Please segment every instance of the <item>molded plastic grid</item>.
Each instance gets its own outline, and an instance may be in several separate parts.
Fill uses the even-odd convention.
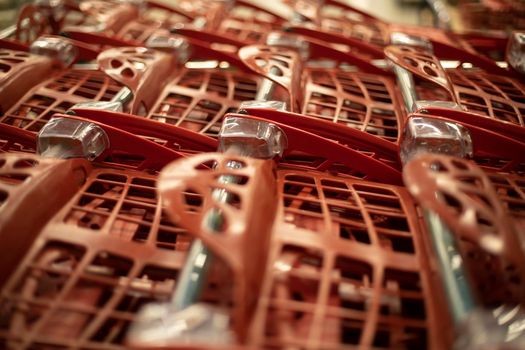
[[[122,87],[122,86],[108,77],[102,71],[88,70],[72,70],[64,73],[60,76],[49,81],[41,85],[30,94],[25,97],[9,110],[0,118],[0,122],[31,131],[38,132],[55,113],[63,113],[75,104],[80,102],[89,101],[110,101]]]
[[[180,76],[171,83],[164,91],[161,98],[152,109],[148,118],[186,128],[213,137],[217,137],[220,130],[222,119],[225,114],[231,112],[236,112],[241,102],[247,100],[254,100],[257,92],[258,84],[258,78],[242,74],[217,70],[185,70]]]
[[[514,203],[509,203],[508,195],[517,196],[506,179],[507,175],[484,172],[470,161],[441,155],[427,155],[410,162],[405,168],[405,182],[411,184],[410,191],[422,206],[438,215],[455,234],[458,242],[458,248],[472,279],[474,290],[481,305],[489,307],[520,304],[523,286],[522,277],[523,265],[518,241],[519,227],[512,227],[515,223],[506,212],[505,207],[514,207]],[[503,242],[502,251],[495,253],[483,248],[482,237],[487,234],[492,234]],[[498,184],[495,192],[488,177],[493,177]],[[520,212],[524,207],[515,206]],[[470,215],[469,220],[465,220],[466,215]]]
[[[100,169],[93,172],[82,189],[71,201],[57,219],[67,224],[91,230],[95,233],[117,237],[126,241],[132,241],[154,246],[161,249],[186,251],[191,240],[184,230],[172,224],[162,209],[155,189],[156,177],[142,173],[127,171],[105,169]]]
[[[17,142],[12,140],[8,137],[4,137],[4,135],[0,135],[0,154],[3,153],[21,152],[34,154],[36,151],[36,149],[29,147],[27,147]]]
[[[4,49],[0,49],[0,76],[3,75],[11,70],[11,68],[17,65],[26,61],[31,55],[27,53],[23,52],[16,51]]]
[[[155,176],[137,172],[107,169],[98,169],[93,171],[80,191],[49,223],[3,288],[0,298],[0,347],[25,349],[44,348],[123,349],[124,337],[136,313],[142,305],[154,301],[168,301],[174,288],[176,278],[183,262],[181,251],[186,251],[190,240],[164,216],[155,188]],[[22,158],[17,161],[22,167],[35,166],[39,161]],[[20,179],[8,177],[9,184]]]
[[[479,113],[496,119],[513,123],[521,126],[525,125],[524,119],[525,109],[525,87],[515,80],[509,78],[487,74],[476,70],[470,70],[450,69],[447,73],[453,84],[457,95],[462,105],[472,112]]]
[[[282,167],[302,168],[306,170],[311,170],[323,172],[346,178],[349,177],[356,179],[365,179],[369,174],[338,162],[330,163],[330,159],[324,157],[303,153],[305,152],[293,152],[284,156],[279,163]],[[382,162],[395,168],[398,166],[397,163],[389,159],[382,159],[373,152],[371,152],[363,148],[353,147],[350,145],[349,147],[369,157],[378,159]]]
[[[284,222],[302,230],[291,230],[282,225],[279,244],[271,257],[270,283],[261,299],[265,321],[263,340],[267,348],[282,348],[291,347],[315,349],[354,349],[358,346],[368,348],[425,349],[430,335],[427,303],[431,301],[428,285],[423,281],[424,270],[416,257],[421,254],[414,209],[406,208],[406,194],[393,187],[327,177],[316,177],[298,173],[281,171],[278,177],[282,187],[283,215]]]
[[[23,191],[27,188],[28,183],[34,178],[45,172],[49,172],[56,162],[57,161],[48,159],[44,160],[33,154],[13,154],[9,153],[3,154],[0,153],[0,205],[6,201],[9,196],[13,197],[22,195]]]
[[[412,235],[405,210],[398,195],[386,186],[368,185],[364,183],[352,183],[347,180],[329,177],[318,179],[305,175],[296,175],[292,172],[285,173],[283,192],[284,209],[285,221],[297,227],[317,232],[323,232],[338,229],[339,238],[356,241],[360,243],[378,245],[389,251],[411,254],[415,253]]]
[[[484,303],[489,306],[495,305],[519,303],[521,300],[520,288],[522,284],[522,276],[519,269],[513,264],[504,265],[504,269],[502,274],[501,263],[496,255],[491,255],[469,242],[463,241],[462,244],[468,251],[466,261],[474,272],[477,287]],[[499,199],[508,214],[515,220],[516,226],[516,233],[519,234],[521,229],[525,223],[525,182],[521,176],[510,175],[506,174],[488,173],[488,175]],[[493,288],[494,284],[500,288]]]
[[[345,37],[348,37],[356,39],[382,47],[386,46],[388,42],[387,34],[385,34],[385,29],[378,24],[373,22],[367,22],[345,18],[331,18],[327,17],[322,19],[321,24],[321,29],[339,34]]]
[[[0,158],[0,209],[2,205],[7,202],[10,196],[12,197],[19,194],[19,186],[32,177],[37,172],[45,170],[50,164],[45,164],[41,165],[38,160],[34,159],[34,156],[28,156],[27,158],[23,156],[19,157],[12,155],[5,155]]]
[[[145,254],[130,254],[126,256],[124,249],[112,248],[108,242],[108,251],[54,239],[41,239],[32,249],[2,292],[0,306],[0,345],[4,348],[33,349],[38,348],[73,348],[106,349],[123,348],[124,337],[140,306],[152,301],[167,301],[173,290],[179,267],[168,261],[162,265],[136,257]]]
[[[118,38],[129,41],[133,41],[143,43],[161,26],[156,22],[143,19],[127,23],[124,27],[116,36]],[[185,22],[183,19],[181,22]]]
[[[240,41],[245,41],[249,43],[259,43],[265,38],[267,34],[273,30],[277,29],[274,25],[270,24],[252,22],[239,20],[240,19],[225,19],[221,24],[218,30],[219,34],[228,37],[234,38]]]
[[[226,18],[221,22],[217,32],[221,35],[250,43],[260,43],[265,38],[267,34],[273,30],[280,30],[282,26],[282,20],[268,13],[251,8],[246,7],[242,5],[236,4],[228,14],[228,18]]]
[[[525,14],[525,7],[522,2],[510,1],[468,1],[461,1],[459,5],[459,10],[461,17],[463,26],[468,30],[507,30],[511,28],[514,30],[525,28],[525,23],[522,21]]]
[[[480,156],[482,157],[474,156],[473,160],[477,165],[481,167],[485,170],[496,172],[503,172],[505,173],[510,172],[521,175],[525,174],[525,163],[520,163],[512,159],[507,159],[496,157],[488,157]]]
[[[499,199],[504,205],[510,215],[520,220],[525,220],[525,180],[519,176],[490,173],[488,175],[495,189]]]
[[[159,28],[170,28],[177,24],[183,23],[187,23],[188,19],[182,15],[159,8],[150,8],[141,14],[141,18],[139,19],[128,22],[119,32],[116,36],[117,37],[124,40],[133,40],[139,42],[144,42]]]
[[[141,20],[152,22],[162,23],[166,27],[167,27],[173,24],[188,22],[187,18],[175,12],[168,11],[164,9],[160,8],[148,8],[146,11],[141,13]]]
[[[328,173],[335,176],[346,178],[365,179],[369,174],[350,167],[344,164],[337,162],[332,163],[330,159],[323,157],[304,153],[299,151],[288,154],[281,159],[279,163],[283,168],[292,168],[296,169],[298,168],[309,171],[315,171]],[[361,152],[367,155],[367,151],[357,150]]]
[[[130,40],[140,42],[145,42],[154,32],[160,28],[164,28],[169,29],[175,25],[188,22],[188,19],[182,15],[159,8],[151,8],[144,12],[143,12],[140,19],[133,20],[124,25],[124,26],[115,37],[125,40]]]
[[[303,109],[303,114],[341,124],[351,128],[355,128],[396,143],[399,137],[398,131],[401,126],[401,110],[395,94],[394,83],[387,78],[358,73],[346,73],[341,71],[321,70],[311,69],[308,75],[305,101]]]

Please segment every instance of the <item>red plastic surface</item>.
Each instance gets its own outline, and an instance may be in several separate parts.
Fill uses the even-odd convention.
[[[442,116],[457,121],[466,123],[490,130],[514,139],[520,142],[525,139],[525,130],[523,127],[519,127],[514,123],[502,121],[495,118],[482,117],[478,113],[438,108],[432,107],[434,108],[424,108],[428,113],[433,115]]]
[[[425,50],[420,48],[407,46],[388,46],[385,50],[385,56],[395,64],[412,73],[414,76],[436,85],[444,91],[449,94],[448,99],[459,103],[454,93],[454,88],[447,73],[443,68],[438,58]]]
[[[424,247],[415,209],[407,192],[402,188],[294,170],[279,169],[274,180],[268,180],[268,162],[217,154],[205,154],[173,163],[165,170],[159,181],[162,196],[167,201],[169,214],[193,235],[205,241],[213,252],[225,262],[234,277],[232,294],[240,301],[230,306],[234,318],[233,329],[244,328],[241,336],[247,347],[338,349],[355,347],[442,349],[449,336],[448,332],[441,332],[439,322],[445,310],[436,308],[442,300],[433,284]],[[221,208],[226,224],[220,235],[211,232],[203,222],[210,208]],[[233,203],[218,203],[210,194],[209,187],[224,188],[238,199]],[[254,259],[246,247],[263,244],[269,234],[269,248],[265,257]],[[255,270],[263,281],[260,289],[251,284],[250,292],[241,300],[242,286],[249,286]],[[246,178],[241,184],[219,184],[216,179],[223,174]],[[271,220],[275,214],[275,221],[268,235],[266,225],[256,226],[251,224],[263,216]],[[204,198],[197,204],[184,196],[189,189]],[[212,160],[221,165],[214,169],[198,170],[199,165]],[[243,165],[240,169],[231,169],[224,166],[231,159]],[[167,348],[185,348],[184,344],[168,343]],[[247,323],[242,323],[246,311],[253,314]],[[271,209],[264,211],[256,210],[263,205]],[[261,187],[271,189],[260,194]],[[267,181],[267,188],[260,185]]]
[[[223,17],[218,27],[212,31],[225,37],[232,38],[249,44],[260,43],[270,31],[280,29],[286,21],[286,19],[275,13],[266,9],[256,5],[250,1],[238,0],[234,2],[233,10],[229,11],[226,18]]]
[[[251,69],[256,73],[274,82],[282,87],[286,90],[288,97],[283,100],[288,101],[291,111],[296,111],[302,102],[302,91],[301,87],[302,77],[302,62],[298,53],[289,49],[259,45],[257,46],[253,45],[244,47],[239,50],[239,55],[242,61]]]
[[[142,118],[127,114],[99,110],[74,108],[72,110],[77,116],[102,123],[109,126],[114,127],[135,135],[140,135],[150,138],[155,142],[172,149],[179,150],[184,153],[199,152],[212,152],[218,149],[218,144],[217,140],[201,134],[193,132],[187,129],[164,123],[159,123],[152,120]]]
[[[156,104],[150,111],[147,118],[185,128],[216,138],[220,129],[223,116],[228,112],[235,112],[243,100],[254,100],[261,79],[256,75],[221,69],[192,69],[182,68],[179,75],[169,82],[157,100]]]
[[[479,121],[479,116],[462,112],[453,117],[448,110],[443,109],[440,113],[434,113],[436,109],[429,109],[423,114],[410,114],[408,118],[417,117],[429,117],[446,121],[458,123],[470,131],[473,144],[474,158],[477,164],[485,170],[492,171],[523,174],[525,170],[525,144],[522,139],[515,138],[499,133],[497,129],[492,129],[490,125],[480,126],[476,123],[470,123]],[[328,121],[316,119],[303,115],[261,108],[245,108],[246,112],[251,115],[304,130],[337,142],[347,147],[360,152],[367,156],[378,160],[395,169],[402,169],[399,160],[399,147],[398,143],[389,142],[364,132],[351,128],[344,128]],[[460,118],[465,115],[469,115],[473,118]],[[304,139],[303,143],[309,143],[308,139]]]
[[[523,127],[525,124],[523,115],[525,115],[525,86],[518,79],[514,79],[499,75],[490,74],[478,71],[460,70],[449,70],[447,72],[452,82],[459,101],[467,110],[493,118],[497,120],[509,122]]]
[[[176,150],[161,145],[138,135],[105,124],[90,120],[93,123],[101,127],[107,135],[110,142],[110,147],[97,157],[96,161],[105,163],[107,165],[115,167],[148,171],[153,173],[161,170],[167,163],[184,156]],[[55,117],[60,118],[66,118],[87,121],[86,119],[69,115],[64,115],[56,114]]]
[[[520,278],[525,268],[525,258],[522,248],[522,237],[517,226],[500,199],[488,176],[473,163],[466,160],[440,155],[425,154],[408,163],[404,170],[404,178],[409,190],[423,208],[430,210],[438,215],[454,234],[461,255],[467,262],[466,267],[470,273],[471,281],[482,305],[490,307],[507,303],[511,305],[522,304],[524,300],[525,286]],[[497,249],[486,241],[491,239],[501,242]],[[495,175],[495,179],[502,176]]]
[[[59,72],[53,70],[53,62],[48,58],[30,54],[26,52],[14,51],[2,48],[0,51],[0,116],[4,113],[24,95],[28,90],[41,81]]]
[[[36,136],[35,134],[22,129],[4,124],[0,124],[0,153],[24,152],[31,153],[36,153]]]
[[[49,17],[42,14],[39,10],[37,5],[33,4],[25,4],[20,10],[16,24],[16,30],[14,38],[18,43],[29,44],[35,40],[40,36],[44,34],[54,34],[57,28],[57,24]]]
[[[0,154],[0,212],[2,219],[0,223],[0,243],[5,247],[9,246],[2,256],[2,264],[0,268],[0,288],[16,268],[20,259],[49,219],[59,210],[83,183],[86,174],[91,168],[87,161],[78,159],[67,162],[63,162],[52,159],[41,159],[37,156],[22,153],[10,154]],[[49,193],[55,193],[50,198]]]
[[[358,151],[317,135],[273,120],[273,124],[277,125],[286,135],[288,146],[284,151],[283,159],[280,162],[281,166],[285,166],[308,170],[313,170],[341,175],[348,175],[352,177],[391,184],[401,184],[401,173],[396,169],[370,156]],[[257,120],[270,121],[265,119],[252,116],[239,115],[238,116]],[[235,114],[229,114],[229,116],[235,116]]]
[[[381,47],[371,44],[365,40],[360,40],[360,38],[356,38],[351,35],[347,35],[344,33],[339,33],[331,31],[327,31],[300,26],[292,26],[287,29],[295,33],[312,37],[325,42],[326,43],[336,44],[345,46],[346,50],[366,59],[380,59],[384,57],[384,55]]]
[[[496,30],[521,29],[525,28],[525,24],[522,19],[525,13],[525,6],[520,1],[499,0],[483,1],[461,0],[459,4],[459,10],[463,24],[467,29],[476,30]]]
[[[137,41],[121,39],[113,36],[109,36],[103,33],[89,32],[78,30],[71,29],[64,33],[68,36],[68,37],[77,41],[84,42],[92,44],[96,44],[100,49],[111,47],[136,46],[142,46],[142,43]]]
[[[82,182],[59,209],[47,204],[25,211],[25,222],[33,223],[36,217],[45,211],[51,214],[46,226],[16,239],[27,247],[18,246],[19,259],[9,266],[15,270],[12,274],[1,274],[8,280],[1,284],[0,311],[0,346],[6,348],[40,348],[77,346],[93,349],[124,349],[124,337],[139,308],[146,303],[153,301],[168,301],[179,271],[184,261],[184,253],[191,241],[184,231],[170,222],[164,214],[155,190],[155,176],[135,171],[98,168],[93,170],[86,168]],[[79,160],[43,160],[32,156],[33,168],[28,170],[33,176],[21,185],[26,189],[31,186],[47,196],[46,184],[52,180],[72,188],[71,176],[75,174],[64,170],[79,164]],[[9,206],[0,206],[0,213],[6,218],[6,207],[24,209],[13,202],[14,197],[8,199]],[[25,157],[11,156],[15,158],[9,165]],[[48,165],[47,170],[39,164]]]
[[[470,133],[473,145],[473,160],[484,170],[490,173],[495,172],[516,173],[521,175],[525,174],[525,143],[523,139],[520,140],[512,138],[493,129],[481,127],[475,124],[469,124],[467,120],[455,119],[433,115],[432,118],[439,119],[450,122],[455,122],[466,128]],[[428,117],[428,114],[412,114],[408,117]]]
[[[127,23],[132,20],[136,19],[139,15],[138,7],[130,3],[95,0],[90,0],[80,3],[79,7],[85,16],[85,20],[81,25],[96,25],[100,24],[104,25],[103,30],[106,34],[113,35],[117,34],[120,29]],[[64,32],[72,30],[77,27],[74,25],[63,27]]]
[[[391,78],[369,74],[312,68],[307,70],[305,87],[303,91],[305,95],[302,110],[303,114],[323,120],[331,121],[337,124],[367,132],[389,141],[396,142],[399,138],[399,131],[404,125],[403,110],[401,106],[401,98],[395,87],[395,81]]]
[[[77,103],[91,101],[110,101],[123,86],[117,83],[100,71],[94,70],[71,69],[63,72],[55,77],[50,77],[26,92],[24,96],[3,114],[0,118],[0,123],[7,124],[31,131],[38,132],[47,121],[56,113],[63,113]]]
[[[524,126],[523,115],[525,108],[525,87],[521,81],[515,77],[511,78],[506,75],[494,74],[483,71],[478,68],[466,69],[460,68],[444,70],[436,57],[425,53],[415,48],[390,46],[385,49],[385,53],[392,61],[411,72],[425,84],[429,82],[442,88],[438,89],[428,89],[419,91],[421,99],[430,100],[452,100],[464,107],[467,111],[475,113],[501,121],[512,123],[520,126]],[[451,110],[449,115],[457,115],[463,112]],[[512,133],[521,133],[519,130]],[[500,129],[505,128],[501,125]],[[433,110],[432,106],[429,110]]]
[[[130,110],[132,114],[146,115],[153,105],[158,97],[159,93],[167,82],[167,78],[172,74],[175,69],[175,64],[173,56],[154,50],[148,49],[141,47],[126,47],[122,48],[115,48],[103,51],[97,59],[100,68],[110,77],[121,84],[127,86],[133,93],[133,99],[130,106]]]
[[[287,1],[295,10],[312,23],[303,26],[292,27],[310,36],[321,38],[328,42],[338,42],[349,40],[369,45],[373,49],[377,50],[390,44],[390,37],[393,32],[400,32],[426,38],[433,44],[436,55],[441,59],[472,61],[487,69],[499,70],[501,74],[511,75],[511,71],[497,67],[492,60],[503,60],[507,38],[504,32],[487,32],[457,33],[437,28],[403,25],[392,23],[387,23],[367,13],[342,3],[336,4],[337,1],[325,2],[324,6],[318,8],[317,1]],[[313,22],[315,29],[324,33],[316,33],[311,29]]]
[[[354,128],[344,128],[338,123],[332,123],[331,121],[294,113],[261,108],[248,108],[243,109],[250,115],[251,115],[295,127],[308,132],[333,140],[350,148],[362,151],[367,153],[371,156],[386,162],[392,161],[396,164],[395,168],[401,168],[394,160],[398,158],[399,152],[398,148],[396,144]]]

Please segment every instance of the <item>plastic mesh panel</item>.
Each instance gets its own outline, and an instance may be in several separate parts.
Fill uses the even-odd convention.
[[[305,170],[325,172],[342,177],[350,177],[356,179],[365,179],[369,174],[366,173],[337,162],[332,163],[330,159],[324,157],[307,154],[300,152],[292,152],[292,153],[283,157],[279,163],[281,166],[291,168],[301,168]]]
[[[119,238],[123,240],[143,243],[163,249],[185,251],[189,245],[190,237],[183,235],[184,231],[172,224],[161,209],[155,188],[155,177],[137,173],[112,170],[98,170],[92,173],[82,190],[72,199],[71,204],[59,219],[67,224],[88,229],[98,234],[105,234]]]
[[[60,92],[66,92],[76,96],[92,100],[103,101],[108,101],[112,99],[122,86],[115,82],[100,71],[78,70],[71,70],[73,71],[67,72],[57,79],[47,84],[45,88]]]
[[[139,42],[144,42],[159,28],[166,28],[168,29],[176,24],[188,22],[188,19],[182,15],[159,8],[151,8],[143,12],[140,19],[128,22],[119,32],[116,37],[126,40],[133,40]]]
[[[0,49],[0,77],[9,72],[13,67],[28,60],[31,55],[27,53],[23,52],[16,51],[4,49]]]
[[[0,299],[0,347],[23,349],[62,348],[103,349],[124,348],[124,337],[137,312],[142,305],[154,301],[168,301],[173,291],[178,273],[184,262],[182,252],[189,246],[189,239],[163,215],[155,189],[155,177],[139,172],[104,169],[98,169],[91,172],[84,186],[44,228],[2,288]]]
[[[342,181],[329,178],[318,180],[307,176],[290,174],[285,177],[284,182],[283,193],[285,221],[289,214],[292,225],[317,232],[323,232],[330,228],[325,221],[325,217],[329,218],[330,224],[339,228],[339,237],[368,244],[374,243],[388,250],[414,254],[412,236],[406,216],[398,195],[391,190],[362,184],[349,185],[348,180]]]
[[[516,207],[519,213],[519,205],[510,202],[510,195],[518,203],[522,202],[517,185],[505,180],[508,175],[488,174],[484,172],[472,162],[462,159],[440,155],[426,154],[406,164],[404,171],[405,181],[409,186],[410,191],[421,206],[437,214],[446,225],[455,233],[458,249],[473,280],[473,287],[479,299],[480,304],[486,307],[505,304],[514,305],[520,302],[523,289],[522,274],[523,276],[523,261],[518,241],[519,227],[513,227],[516,222],[510,218],[506,208]],[[482,240],[486,234],[492,234],[502,241],[502,251],[492,252],[484,247]],[[488,176],[492,176],[497,184],[495,191]],[[465,220],[466,212],[472,213],[469,220]]]
[[[510,172],[522,175],[525,174],[525,163],[520,163],[513,159],[506,159],[498,157],[480,157],[474,156],[473,160],[477,165],[481,167],[485,170],[497,172]]]
[[[168,263],[164,265],[130,256],[126,256],[123,249],[116,253],[58,240],[46,239],[33,247],[25,262],[9,282],[8,286],[2,290],[0,316],[0,344],[5,348],[33,349],[38,348],[79,348],[100,349],[121,348],[125,334],[138,309],[147,302],[156,301],[167,301],[172,290],[178,269]],[[116,250],[108,245],[108,250]]]
[[[162,23],[165,26],[169,26],[170,24],[174,24],[179,23],[188,22],[187,18],[177,13],[169,11],[159,8],[150,8],[141,14],[142,20],[151,22],[153,21]]]
[[[262,39],[266,37],[266,34],[277,28],[270,24],[258,23],[252,22],[235,19],[225,19],[221,24],[219,29],[219,33],[227,37],[235,38],[236,40],[243,41],[250,43],[257,43],[262,41]]]
[[[31,131],[38,132],[55,113],[63,113],[76,103],[87,101],[108,101],[112,99],[122,86],[115,82],[100,71],[80,70],[73,70],[67,72],[56,78],[43,84],[26,96],[9,110],[0,118],[0,122]]]
[[[219,133],[223,116],[229,112],[235,112],[242,101],[255,99],[258,85],[258,79],[249,76],[228,72],[201,70],[186,70],[164,90],[162,97],[156,104],[148,116],[148,118],[182,127],[214,137]]]
[[[357,346],[380,348],[421,349],[427,348],[430,329],[428,316],[430,292],[424,280],[425,271],[416,258],[421,251],[414,211],[404,206],[408,197],[400,189],[350,180],[281,171],[278,178],[282,188],[282,217],[286,224],[292,224],[295,230],[286,225],[280,228],[278,238],[279,243],[271,256],[272,272],[262,297],[261,310],[264,315],[264,332],[261,337],[268,348],[283,348],[290,347],[320,349],[353,349]],[[401,256],[407,261],[401,264]]]
[[[495,174],[488,174],[489,177],[498,194],[499,200],[503,202],[505,207],[512,216],[521,220],[525,220],[525,181],[519,176]]]
[[[282,25],[282,20],[268,13],[252,8],[247,7],[242,5],[236,4],[228,14],[228,18],[224,19],[220,24],[218,29],[218,33],[225,36],[233,38],[240,41],[244,41],[250,43],[259,43],[265,38],[267,34],[273,30],[280,30]]]
[[[470,30],[485,30],[489,29],[494,30],[522,29],[525,28],[525,24],[522,17],[525,15],[525,7],[522,2],[510,1],[496,1],[492,2],[486,1],[469,1],[460,1],[459,9],[463,25]]]
[[[324,18],[321,23],[321,28],[324,30],[340,34],[346,37],[350,37],[382,47],[386,46],[388,44],[387,40],[388,40],[385,30],[378,24],[371,22],[356,21],[348,19]]]
[[[505,121],[524,126],[525,102],[525,88],[516,81],[505,77],[491,75],[478,71],[458,70],[447,70],[448,75],[452,81],[461,104],[470,111],[474,112],[500,120]]]
[[[467,257],[467,262],[474,272],[473,274],[476,278],[476,286],[479,290],[483,302],[488,306],[506,303],[519,303],[520,299],[519,287],[522,282],[522,278],[519,270],[514,264],[507,265],[503,273],[497,268],[502,264],[498,260],[497,256],[491,255],[469,242],[463,241],[462,244],[468,250]],[[499,200],[503,205],[505,211],[515,220],[518,225],[518,231],[525,223],[525,181],[519,176],[506,174],[488,173],[488,176],[495,190]],[[500,287],[496,289],[492,288],[495,285]]]
[[[349,73],[326,70],[313,70],[309,71],[307,83],[305,103],[303,109],[303,113],[310,116],[330,121],[361,130],[393,142],[397,142],[399,135],[398,130],[400,126],[401,110],[396,98],[393,82],[386,78],[358,73]]]
[[[2,153],[21,152],[34,154],[36,151],[34,148],[26,146],[10,139],[9,136],[5,137],[3,136],[5,135],[0,135],[0,154]]]
[[[125,25],[123,29],[119,33],[117,37],[121,39],[139,42],[145,42],[158,28],[158,24],[152,21],[142,20],[138,21],[133,21]]]

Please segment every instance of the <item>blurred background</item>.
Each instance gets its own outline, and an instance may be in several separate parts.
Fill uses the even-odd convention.
[[[16,14],[19,7],[23,4],[29,2],[29,0],[0,0],[0,27],[3,28],[9,25],[14,24]]]
[[[339,0],[366,11],[388,22],[409,25],[416,25],[433,26],[434,20],[433,13],[439,13],[446,17],[448,28],[457,31],[511,30],[516,29],[525,29],[525,0]],[[0,29],[14,24],[17,12],[23,4],[34,1],[35,0],[0,0]],[[289,10],[281,1],[251,0],[263,7],[269,7],[275,11],[280,9],[284,11]],[[176,3],[178,0],[157,0],[168,3]]]
[[[395,23],[432,25],[432,16],[426,0],[346,0],[346,2],[361,9],[363,9],[383,19]],[[32,0],[0,0],[0,28],[4,28],[9,25],[14,24],[17,11],[24,3],[32,2]],[[445,1],[452,17],[452,24],[456,27],[453,29],[462,29],[456,26],[461,22],[455,19],[458,13],[452,4],[458,1]],[[268,1],[260,0],[252,0],[257,3],[264,3],[268,4]],[[161,0],[168,3],[176,2],[176,0]],[[277,5],[278,1],[270,1],[272,5]]]

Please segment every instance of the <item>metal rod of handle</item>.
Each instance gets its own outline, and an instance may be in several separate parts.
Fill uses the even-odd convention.
[[[98,109],[116,112],[124,112],[126,107],[132,100],[134,96],[132,91],[127,87],[122,87],[115,95],[110,101],[93,101],[81,102],[76,104],[71,108],[83,108]],[[65,114],[74,114],[73,110],[68,110]]]
[[[436,258],[438,267],[440,271],[440,276],[449,310],[456,330],[461,329],[468,321],[475,311],[481,309],[477,302],[459,246],[459,240],[437,213],[427,208],[423,207],[424,218],[430,237],[432,249]],[[428,121],[411,118],[407,123],[401,148],[403,163],[407,164],[416,155],[424,152],[429,153],[441,152],[437,143],[458,143],[454,155],[462,158],[466,152],[459,148],[471,148],[472,144],[468,130],[447,128],[442,121],[435,121],[430,117]],[[399,79],[407,78],[409,87],[411,77],[407,77],[397,72]],[[427,134],[427,129],[433,131]],[[462,131],[457,133],[452,132],[458,130]]]
[[[265,78],[264,78],[261,83],[256,95],[255,100],[260,101],[269,101],[273,100],[274,95],[276,87],[276,82],[275,84],[272,80]],[[273,66],[270,70],[270,74],[277,74],[279,73],[279,69]]]
[[[113,102],[117,102],[121,103],[124,108],[128,103],[132,101],[134,97],[133,92],[127,87],[122,87],[117,93],[111,100]]]
[[[181,272],[177,286],[172,298],[172,306],[177,310],[181,310],[193,304],[197,303],[202,292],[205,286],[210,266],[212,265],[214,259],[213,255],[201,240],[195,240],[191,245],[186,260],[185,264]],[[208,215],[207,225],[213,231],[219,231],[224,221],[222,215],[219,211],[213,210]],[[212,196],[218,201],[226,203],[231,200],[229,194],[220,188],[212,192]],[[238,180],[233,176],[222,176],[217,180],[222,183],[234,183]],[[226,152],[241,155],[249,155],[250,152],[246,150],[239,152],[239,149],[231,149]],[[226,165],[233,169],[238,168],[242,165],[236,162],[231,162]]]
[[[451,18],[449,13],[445,4],[442,0],[426,0],[434,18],[434,26],[440,28],[448,30],[452,29],[451,28]]]
[[[411,72],[397,65],[394,65],[393,68],[397,78],[398,84],[400,88],[406,108],[408,112],[415,112],[416,106],[416,101],[418,100],[414,80]]]
[[[450,311],[456,326],[460,324],[474,309],[476,304],[473,291],[469,283],[461,255],[457,247],[457,243],[453,234],[450,230],[439,217],[438,215],[431,211],[425,210],[424,214],[428,228],[430,232],[433,248],[439,264],[442,274],[442,279],[449,306]]]
[[[209,269],[214,260],[213,255],[204,245],[202,241],[196,240],[192,244],[188,253],[187,259],[179,278],[177,286],[172,299],[172,306],[177,310],[183,309],[197,302],[205,286],[206,281]],[[269,79],[264,78],[258,89],[255,97],[255,101],[268,102],[274,100],[276,87],[276,83]],[[223,152],[240,156],[254,157],[256,150],[250,144],[230,144],[227,149],[222,149]],[[219,231],[223,221],[221,213],[216,211],[209,212],[206,224],[213,231]],[[231,200],[229,194],[223,190],[219,189],[212,192],[214,199],[226,203]],[[233,176],[220,176],[219,181],[223,183],[234,183],[238,180]],[[233,169],[237,168],[241,165],[235,162],[231,162],[226,165]],[[279,69],[273,66],[270,70],[270,74],[279,74]]]
[[[269,79],[265,78],[264,78],[261,83],[260,87],[257,92],[255,99],[255,100],[260,101],[267,101],[271,100],[275,90],[275,83]]]
[[[211,253],[201,240],[195,240],[191,245],[187,255],[185,264],[180,274],[178,281],[177,286],[172,298],[172,305],[175,310],[181,310],[197,302],[199,297],[201,294],[205,284],[206,278],[205,279],[214,256]]]
[[[177,310],[181,310],[194,304],[198,301],[205,285],[209,269],[214,259],[212,253],[204,246],[203,242],[199,240],[195,240],[192,244],[188,253],[186,261],[179,278],[172,300],[172,306]],[[273,97],[275,89],[275,83],[268,79],[264,79],[257,92],[256,97],[256,101],[271,101]],[[255,150],[249,145],[243,145],[233,144],[228,146],[228,149],[222,150],[226,153],[242,156],[254,156]],[[207,225],[213,231],[219,231],[222,221],[222,213],[213,210],[208,216]],[[226,203],[231,199],[228,193],[222,189],[213,190],[212,196],[217,200]],[[237,180],[235,176],[221,176],[218,182],[227,183],[235,183]],[[226,165],[233,169],[238,168],[240,164],[232,161]],[[272,68],[274,74],[278,68]]]
[[[6,39],[10,37],[15,34],[17,29],[16,25],[12,25],[0,31],[0,39]],[[24,21],[28,21],[27,19]]]
[[[437,258],[446,295],[449,309],[457,335],[454,348],[459,349],[477,349],[500,348],[504,346],[509,349],[521,349],[525,344],[525,333],[521,325],[525,324],[525,315],[519,305],[502,305],[495,309],[487,309],[476,300],[472,287],[467,277],[466,269],[463,263],[463,259],[457,247],[458,240],[437,214],[426,209],[424,213],[427,225],[430,231],[433,249]]]
[[[416,88],[416,86],[412,72],[394,63],[393,66],[393,70],[397,78],[399,88],[400,88],[406,109],[409,113],[413,113],[425,107],[432,106],[453,109],[462,109],[462,107],[453,101],[439,100],[434,100],[430,101],[420,100]],[[391,36],[391,40],[393,45],[413,46],[421,48],[432,53],[432,43],[425,38],[413,36],[398,32],[394,32]]]
[[[432,249],[436,258],[444,291],[449,309],[457,335],[455,342],[455,349],[470,349],[495,348],[500,348],[502,344],[508,345],[509,341],[521,348],[525,345],[525,332],[516,330],[516,323],[525,324],[525,315],[517,312],[515,307],[510,310],[505,306],[496,310],[484,308],[482,304],[477,300],[470,277],[459,248],[460,240],[437,213],[427,208],[423,207],[424,216],[430,237]],[[461,127],[453,128],[445,127],[444,123],[451,122],[436,121],[431,118],[427,120],[414,120],[423,118],[409,118],[404,134],[405,139],[401,145],[404,165],[414,156],[423,152],[430,153],[442,153],[440,144],[456,144],[454,155],[459,158],[463,158],[472,151],[472,142],[468,130]],[[487,335],[480,338],[480,334]],[[510,322],[505,319],[515,320]],[[511,339],[516,335],[516,340]]]
[[[418,99],[416,88],[412,73],[406,69],[394,63],[393,68],[395,74],[401,91],[406,108],[408,112],[415,112],[416,106],[416,102]],[[433,51],[432,43],[425,38],[406,34],[401,32],[393,32],[390,36],[391,44],[394,45],[418,47],[431,52]]]

